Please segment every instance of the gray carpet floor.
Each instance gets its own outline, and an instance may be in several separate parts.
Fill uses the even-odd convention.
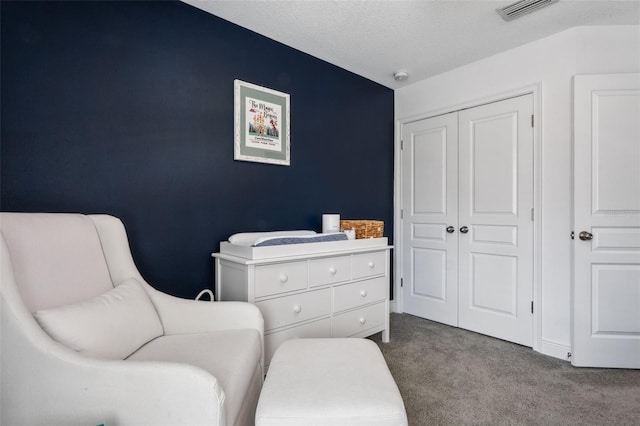
[[[540,354],[526,347],[405,314],[391,314],[391,342],[382,344],[380,333],[370,337],[379,345],[402,394],[410,426],[471,424],[488,425],[640,425],[640,370],[575,368],[568,362]]]

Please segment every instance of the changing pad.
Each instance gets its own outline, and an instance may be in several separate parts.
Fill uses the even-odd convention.
[[[253,232],[237,233],[229,237],[228,240],[231,244],[246,246],[253,246],[258,240],[266,238],[297,236],[310,236],[318,234],[312,230],[290,230],[288,231]]]
[[[258,239],[253,245],[255,247],[260,247],[278,245],[294,244],[336,241],[342,241],[348,239],[347,235],[343,232],[337,233],[329,233],[310,235],[292,235],[268,237]]]
[[[255,247],[259,247],[279,245],[297,244],[347,240],[348,238],[346,234],[342,232],[336,233],[316,233],[315,231],[301,230],[293,231],[278,231],[266,232],[244,233],[234,234],[229,238],[229,242],[236,245]]]

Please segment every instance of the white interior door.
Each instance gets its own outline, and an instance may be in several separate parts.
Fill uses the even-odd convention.
[[[573,349],[572,363],[577,366],[640,368],[640,74],[576,76],[574,82],[574,232],[573,323],[572,337]]]
[[[460,111],[459,119],[459,327],[529,346],[533,346],[533,317],[531,309],[533,290],[533,130],[532,124],[533,103],[532,94]]]
[[[457,162],[457,112],[403,125],[402,134],[403,145],[402,154],[402,208],[403,212],[402,239],[403,308],[405,312],[450,325],[457,325],[457,305],[458,301],[457,282],[457,182],[458,177]]]

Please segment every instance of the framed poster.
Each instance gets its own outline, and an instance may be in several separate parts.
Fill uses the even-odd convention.
[[[290,125],[289,121],[290,95],[239,80],[234,80],[234,86],[235,102],[234,107],[235,143],[234,160],[250,161],[290,166]]]

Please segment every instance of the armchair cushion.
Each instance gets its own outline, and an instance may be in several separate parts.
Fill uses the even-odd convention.
[[[85,301],[54,308],[38,310],[34,315],[39,324],[53,339],[74,350],[88,356],[110,359],[124,359],[149,341],[163,334],[162,325],[153,305],[139,282],[134,279],[129,279],[113,289]]]
[[[187,364],[202,368],[215,376],[223,389],[225,397],[226,419],[229,425],[236,424],[238,419],[247,409],[244,405],[251,399],[247,395],[252,395],[252,390],[261,387],[262,338],[256,329],[241,329],[239,330],[224,330],[199,333],[163,336],[153,340],[128,357],[127,361],[146,361],[175,362]],[[251,401],[248,405],[256,404],[257,400]],[[253,408],[250,415],[253,421]]]

